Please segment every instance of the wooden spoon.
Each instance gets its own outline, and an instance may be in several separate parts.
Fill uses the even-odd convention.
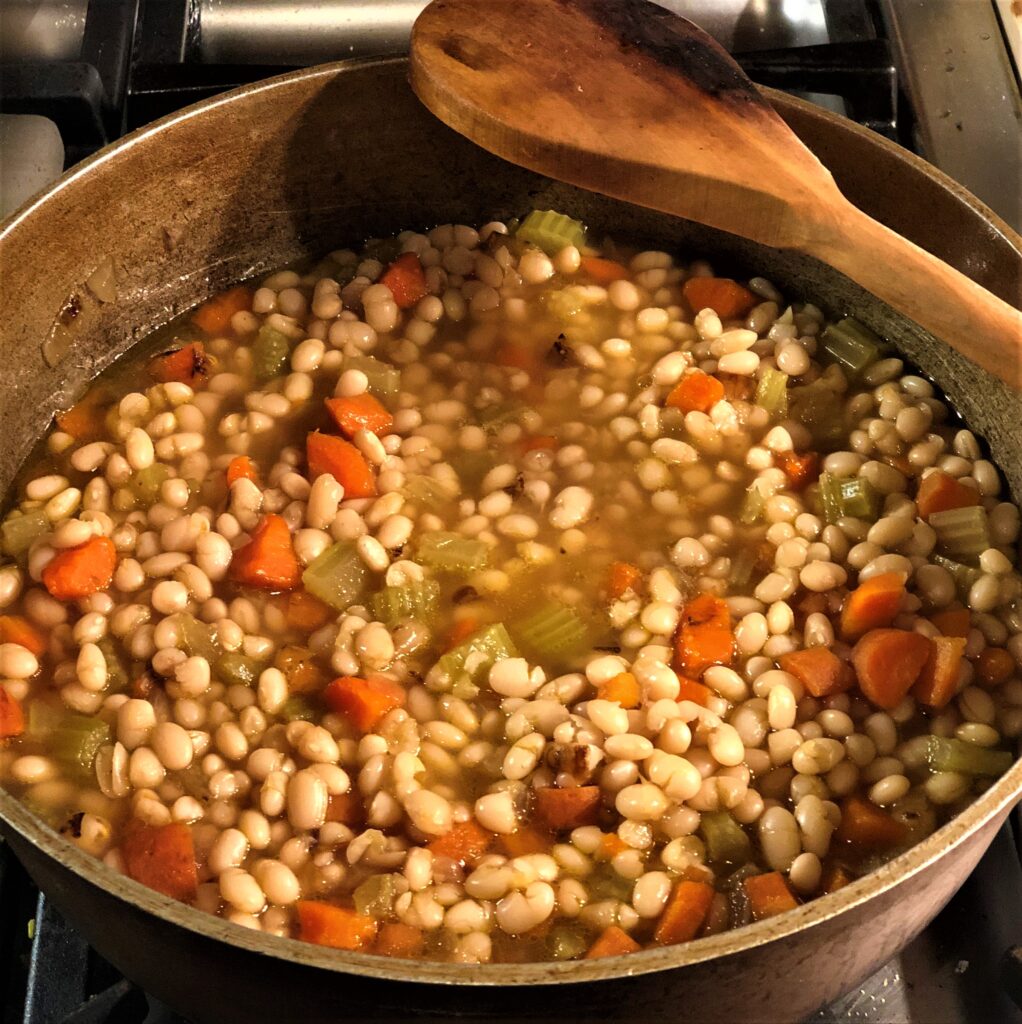
[[[490,152],[556,179],[724,230],[770,246],[796,249],[831,265],[1014,388],[1022,391],[1022,314],[956,270],[861,212],[841,195],[828,171],[794,134],[727,53],[697,26],[646,0],[433,0],[414,24],[411,48],[411,83],[418,96],[437,117]]]

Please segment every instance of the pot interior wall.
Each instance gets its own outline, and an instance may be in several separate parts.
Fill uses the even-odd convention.
[[[407,84],[404,60],[345,65],[272,83],[213,104],[199,116],[176,116],[84,168],[0,236],[0,359],[7,370],[0,384],[6,438],[0,450],[0,494],[55,410],[70,404],[90,378],[154,327],[228,284],[299,258],[408,227],[518,215],[533,206],[559,208],[584,219],[597,239],[605,232],[690,255],[711,254],[719,268],[765,274],[794,296],[823,302],[831,313],[852,313],[891,339],[938,381],[968,421],[989,440],[995,458],[1006,468],[1015,495],[1022,493],[1017,431],[1022,402],[992,378],[885,308],[851,282],[817,262],[549,181],[492,157],[442,126],[418,104]],[[853,201],[887,218],[1007,298],[1018,301],[1022,259],[1015,241],[976,214],[971,202],[865,135],[781,98],[781,109],[831,166]],[[93,270],[111,259],[119,284],[117,300],[101,304],[85,284]],[[67,351],[54,361],[53,346],[62,340]]]

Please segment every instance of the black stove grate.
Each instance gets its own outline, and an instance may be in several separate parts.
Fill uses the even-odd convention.
[[[105,0],[90,4],[80,52],[74,60],[0,63],[0,112],[40,114],[55,120],[64,140],[68,167],[130,130],[217,93],[293,69],[286,65],[204,63],[200,55],[201,29],[194,0]],[[750,76],[759,83],[816,98],[891,139],[911,145],[911,134],[899,100],[896,69],[888,40],[877,37],[779,49],[748,50],[735,55]],[[366,53],[376,52],[372,39],[358,42]]]

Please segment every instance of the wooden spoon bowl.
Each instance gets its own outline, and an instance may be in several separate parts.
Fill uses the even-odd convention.
[[[711,226],[774,247],[796,249],[829,264],[1014,388],[1022,391],[1022,314],[973,281],[857,209],[840,194],[829,172],[792,132],[730,56],[712,38],[690,22],[646,0],[433,0],[414,24],[411,51],[411,83],[418,96],[437,117],[484,148],[512,162],[574,185]]]

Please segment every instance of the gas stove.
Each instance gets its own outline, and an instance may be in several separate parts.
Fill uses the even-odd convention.
[[[10,209],[72,164],[140,125],[218,92],[297,67],[343,58],[399,53],[407,48],[411,24],[427,0],[0,0],[0,149],[3,161],[0,196]],[[1022,110],[1018,72],[1022,40],[1022,12],[1013,0],[660,0],[662,5],[692,18],[728,48],[755,81],[797,94],[852,119],[922,155],[967,187],[1017,229],[1022,229],[1022,149],[1018,144]],[[1018,820],[1005,825],[973,875],[931,926],[896,958],[856,989],[808,1019],[816,1024],[875,1021],[879,1024],[1022,1024],[1022,877]],[[37,890],[8,851],[0,847],[0,1024],[188,1024],[140,991],[96,955]]]

